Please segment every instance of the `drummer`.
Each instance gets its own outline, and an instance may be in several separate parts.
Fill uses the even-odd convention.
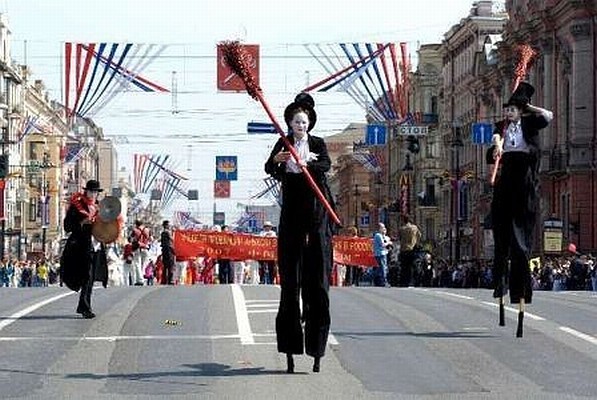
[[[92,236],[92,225],[98,217],[98,194],[103,191],[98,180],[89,180],[81,192],[73,193],[63,223],[65,232],[69,233],[61,258],[61,273],[63,281],[67,287],[74,291],[80,291],[79,303],[76,312],[86,319],[95,318],[91,305],[91,297],[94,280],[102,281],[105,288],[107,281],[107,263],[105,245],[95,240]],[[99,271],[106,273],[105,277],[97,276]]]

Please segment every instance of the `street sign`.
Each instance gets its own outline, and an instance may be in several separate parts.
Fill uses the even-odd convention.
[[[386,125],[381,125],[373,124],[371,125],[367,125],[367,128],[365,140],[366,144],[371,146],[376,145],[385,145],[386,141]]]
[[[402,125],[397,127],[397,135],[400,136],[423,136],[427,135],[428,131],[428,127],[426,126],[404,125]]]
[[[360,227],[368,227],[370,224],[370,217],[368,213],[360,216]]]
[[[492,124],[488,123],[472,123],[472,142],[475,144],[487,144],[491,143],[493,132],[493,128]]]
[[[252,134],[271,134],[276,133],[276,129],[273,123],[261,122],[248,122],[247,125],[247,133]]]

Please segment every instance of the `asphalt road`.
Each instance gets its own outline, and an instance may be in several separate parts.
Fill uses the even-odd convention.
[[[0,398],[49,399],[306,399],[576,399],[597,398],[597,294],[590,292],[536,292],[533,303],[527,307],[524,338],[515,338],[517,309],[509,308],[506,313],[506,327],[497,326],[497,308],[489,290],[424,289],[420,288],[331,288],[332,332],[327,354],[322,360],[322,373],[311,373],[312,358],[306,356],[296,357],[296,374],[285,374],[285,356],[276,352],[274,326],[279,290],[277,286],[221,285],[216,286],[135,287],[95,288],[93,303],[97,318],[87,321],[74,313],[78,295],[60,287],[0,289]]]

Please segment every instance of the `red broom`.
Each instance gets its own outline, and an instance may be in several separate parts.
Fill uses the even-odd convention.
[[[314,193],[325,208],[332,219],[336,224],[341,225],[339,218],[317,185],[306,167],[300,164],[300,157],[292,145],[287,138],[282,128],[276,119],[264,97],[261,89],[258,85],[248,66],[249,64],[248,55],[244,50],[239,41],[225,41],[221,43],[225,61],[232,71],[241,78],[249,95],[254,99],[260,102],[276,129],[293,158],[300,167]]]

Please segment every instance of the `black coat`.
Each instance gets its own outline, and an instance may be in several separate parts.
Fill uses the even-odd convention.
[[[282,183],[282,201],[278,237],[278,261],[280,276],[281,298],[276,321],[277,351],[288,354],[301,354],[305,346],[307,354],[316,357],[324,356],[330,324],[329,301],[329,277],[332,267],[332,233],[335,227],[325,208],[314,194],[304,174],[286,173],[286,163],[274,163],[274,156],[286,147],[280,138],[275,145],[265,165],[265,171]],[[316,184],[333,208],[333,201],[326,179],[326,173],[332,167],[324,139],[308,135],[309,151],[318,155],[316,160],[307,162],[307,168]],[[301,316],[299,304],[299,291],[302,297],[303,311]],[[290,143],[294,143],[294,138],[289,136]],[[301,322],[304,321],[304,336]]]
[[[93,251],[91,235],[92,224],[81,225],[81,222],[87,217],[77,207],[71,204],[68,209],[63,222],[64,230],[70,234],[64,247],[60,260],[62,280],[67,287],[74,291],[78,291],[91,279],[102,282],[103,286],[107,286],[108,275],[106,253],[105,246],[102,244],[101,248],[97,255],[96,262],[96,266],[93,278],[91,276],[93,257]],[[87,205],[81,206],[88,211]]]
[[[317,160],[307,162],[307,168],[312,177],[330,205],[335,209],[334,201],[327,183],[326,173],[331,169],[331,161],[324,140],[319,137],[308,135],[309,151],[318,155]],[[288,151],[281,137],[276,143],[265,165],[265,172],[273,177],[282,183],[282,201],[293,194],[284,191],[287,176],[286,169],[286,163],[275,163],[273,160],[274,156],[283,150]],[[315,198],[312,210],[308,213],[314,215],[313,225],[321,224],[325,220],[330,222],[332,231],[336,232],[338,227],[332,222],[331,218],[325,218],[327,212],[319,200]],[[281,231],[287,220],[287,214],[289,211],[282,206],[280,229]],[[287,137],[291,144],[294,144],[294,137],[290,135]]]

